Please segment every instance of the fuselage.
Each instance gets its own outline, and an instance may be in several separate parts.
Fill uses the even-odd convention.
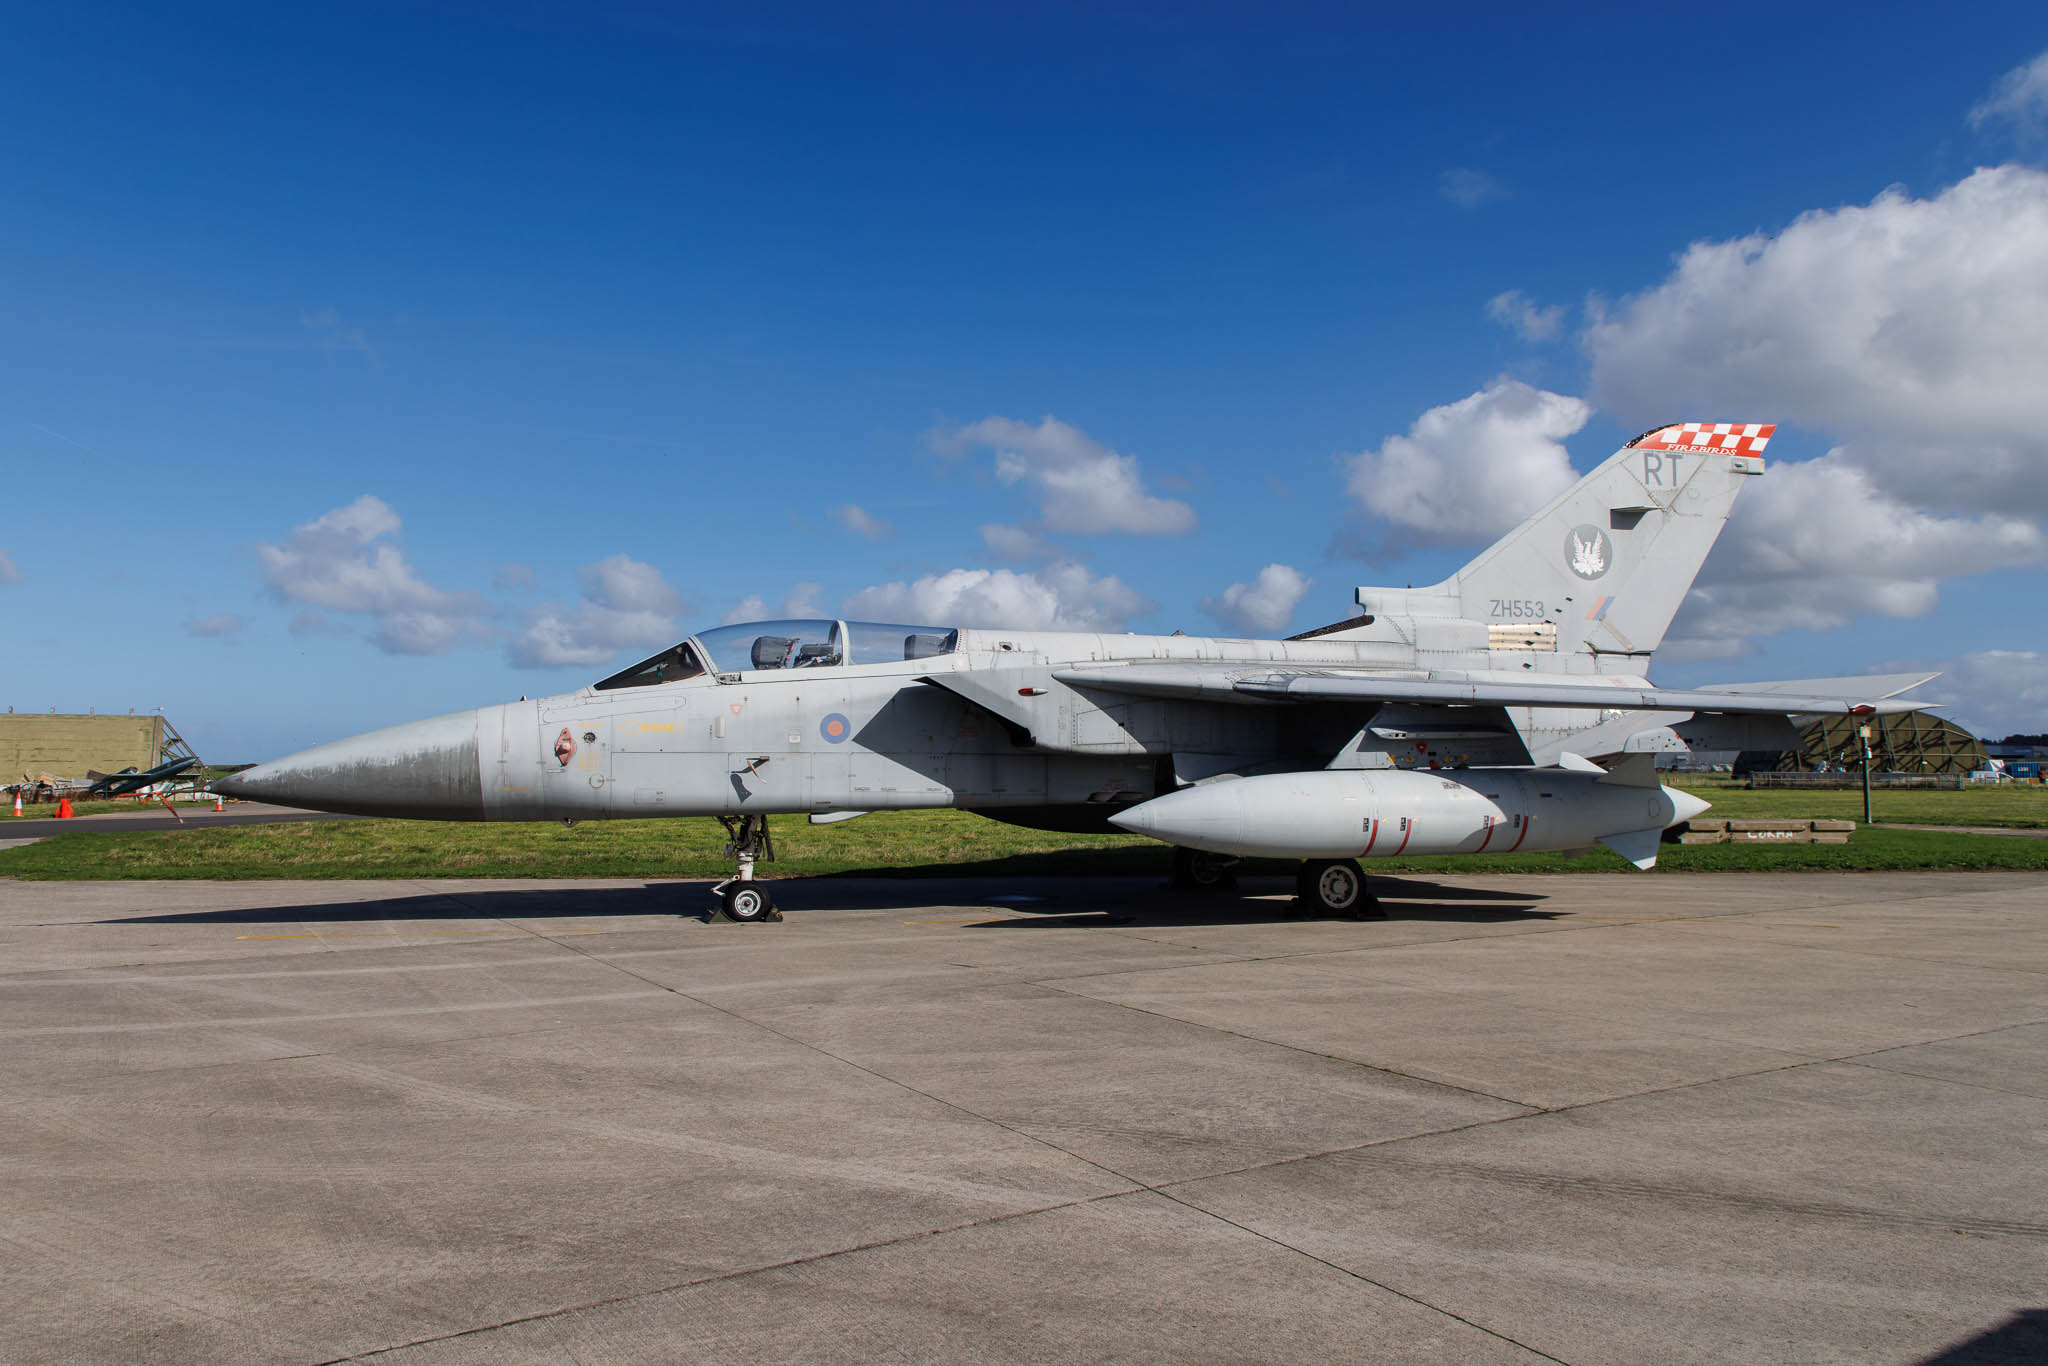
[[[959,807],[997,811],[1049,808],[1108,813],[1193,780],[1263,767],[1323,767],[1361,731],[1358,708],[1244,704],[1243,699],[1133,698],[1060,683],[1057,669],[1113,663],[1369,668],[1392,677],[1425,677],[1429,662],[1405,639],[1278,640],[888,627],[820,622],[759,624],[708,631],[666,654],[686,659],[680,677],[648,664],[568,693],[454,713],[335,742],[254,768],[221,785],[231,794],[363,814],[463,820],[554,820]],[[1374,764],[1417,768],[1528,761],[1511,735],[1508,748],[1473,735],[1382,743]],[[1485,660],[1511,677],[1513,657]],[[820,638],[810,655],[800,642],[807,628]]]

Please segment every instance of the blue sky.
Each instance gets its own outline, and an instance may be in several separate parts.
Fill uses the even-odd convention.
[[[1430,582],[1638,430],[1670,419],[1777,421],[1770,473],[1748,494],[1655,670],[1666,684],[1942,665],[1953,715],[1993,733],[2048,728],[2040,602],[2048,532],[2048,14],[2036,6],[1710,7],[1678,17],[1653,8],[1130,6],[1084,9],[554,7],[204,5],[16,12],[1,39],[0,381],[2,702],[21,710],[164,709],[207,758],[241,762],[419,715],[570,688],[732,612],[796,605],[1163,631],[1294,631],[1347,616],[1357,584]]]

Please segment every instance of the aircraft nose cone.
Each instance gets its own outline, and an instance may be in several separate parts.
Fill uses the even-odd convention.
[[[1709,809],[1711,804],[1690,793],[1676,788],[1666,787],[1665,791],[1673,806],[1672,825],[1687,821]]]
[[[477,712],[470,711],[414,722],[334,742],[255,767],[212,784],[226,796],[315,809],[365,815],[448,820],[484,820],[477,736]]]
[[[1144,809],[1151,803],[1143,803],[1111,815],[1107,818],[1110,823],[1134,834],[1149,835],[1153,833],[1156,823],[1155,814]]]
[[[1176,791],[1144,802],[1109,817],[1111,823],[1131,832],[1169,843],[1218,852],[1236,852],[1243,835],[1244,802],[1234,783],[1220,783]]]

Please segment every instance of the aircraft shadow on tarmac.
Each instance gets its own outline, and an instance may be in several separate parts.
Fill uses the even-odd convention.
[[[975,928],[1214,925],[1267,923],[1295,918],[1288,881],[1276,878],[1247,879],[1242,891],[1177,892],[1151,878],[1003,880],[942,878],[892,879],[853,877],[777,880],[770,884],[785,911],[872,909],[985,911],[992,917]],[[99,924],[346,924],[399,922],[579,919],[623,917],[706,919],[716,907],[707,883],[692,881],[625,887],[518,888],[481,891],[420,892],[344,902],[287,904],[108,918]],[[1551,919],[1562,913],[1537,908],[1541,894],[1470,888],[1378,876],[1372,882],[1390,919],[1469,923]]]
[[[210,911],[115,917],[95,922],[101,924],[269,924],[292,923],[339,924],[381,922],[468,921],[621,917],[696,917],[713,903],[698,884],[651,884],[643,887],[539,888],[447,893],[410,893],[355,901],[230,908]]]
[[[1239,889],[1184,893],[1150,882],[1112,897],[1083,893],[1041,897],[1013,894],[993,896],[1008,914],[970,928],[1045,928],[1101,926],[1180,927],[1265,924],[1302,919],[1292,896],[1292,879],[1244,878]],[[1541,909],[1533,903],[1546,899],[1540,894],[1462,887],[1418,880],[1376,876],[1370,881],[1386,918],[1393,920],[1480,924],[1555,919],[1566,912]]]
[[[2005,1323],[1977,1337],[1958,1344],[1922,1361],[1918,1366],[2023,1366],[2033,1366],[2048,1359],[2048,1309],[2028,1309],[2015,1312]]]

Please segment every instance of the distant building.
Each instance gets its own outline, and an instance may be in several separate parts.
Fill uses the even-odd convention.
[[[1825,769],[1860,771],[1862,762],[1859,727],[1871,726],[1871,771],[1914,775],[1935,774],[1966,774],[1989,767],[1989,758],[1984,743],[1957,723],[1921,710],[1889,716],[1829,716],[1812,721],[1801,729],[1801,745],[1796,751],[1745,751],[1735,764],[1735,771],[1817,771]]]
[[[26,775],[39,778],[45,774],[61,778],[81,777],[89,771],[114,772],[130,767],[146,770],[172,758],[187,756],[192,752],[168,721],[160,714],[132,715],[0,713],[0,781],[13,782]]]
[[[2009,740],[2004,742],[1993,742],[1985,744],[1987,752],[1993,759],[2025,761],[2048,761],[2048,744],[2032,743],[2015,743]]]

